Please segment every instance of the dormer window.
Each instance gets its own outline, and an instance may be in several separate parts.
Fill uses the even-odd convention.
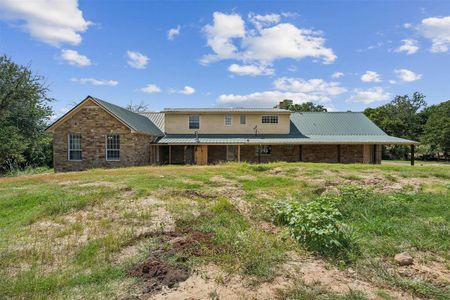
[[[199,119],[199,115],[189,115],[189,129],[199,129],[200,122]]]
[[[278,116],[276,115],[264,115],[266,116],[262,116],[262,123],[265,124],[278,124]]]
[[[232,116],[228,115],[227,114],[224,118],[224,125],[227,126],[231,126],[232,124]]]

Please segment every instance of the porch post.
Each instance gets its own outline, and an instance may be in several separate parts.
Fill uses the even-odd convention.
[[[411,166],[414,166],[415,160],[415,145],[413,144],[411,144]]]
[[[169,164],[173,163],[172,162],[172,148],[170,144],[169,146]]]
[[[241,153],[240,152],[241,148],[240,150],[240,145],[237,145],[237,158],[239,163],[241,160],[241,154],[240,156]]]

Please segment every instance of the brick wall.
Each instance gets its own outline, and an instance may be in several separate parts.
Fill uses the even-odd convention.
[[[84,170],[89,168],[118,167],[144,165],[149,163],[150,153],[150,144],[153,137],[142,134],[132,133],[130,129],[108,113],[92,101],[86,101],[75,114],[54,129],[54,145],[53,150],[55,171],[71,171]],[[120,161],[107,161],[105,152],[106,140],[106,135],[110,133],[120,134]],[[68,161],[68,133],[81,133],[82,161]]]

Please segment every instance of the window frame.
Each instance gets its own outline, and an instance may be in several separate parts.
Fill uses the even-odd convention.
[[[121,154],[120,143],[120,134],[116,133],[110,133],[105,135],[105,160],[108,161],[120,161]],[[116,146],[118,148],[108,148],[108,137],[111,136],[117,137]],[[118,158],[109,158],[108,152],[112,152],[113,151],[117,151],[118,153]]]
[[[68,140],[67,149],[67,155],[68,161],[81,161],[83,160],[82,149],[81,143],[82,137],[81,133],[70,132],[67,136]],[[71,141],[73,141],[73,137],[71,140],[71,136],[74,136],[76,136],[75,135],[79,137],[79,149],[71,148],[72,144]],[[72,159],[71,156],[71,152],[73,152],[74,151],[79,152],[80,154],[80,159]]]
[[[230,127],[231,125],[232,127],[233,120],[233,116],[231,115],[225,115],[224,118],[224,126]],[[227,120],[229,120],[229,124],[227,124]]]
[[[279,116],[277,115],[262,115],[261,119],[261,123],[264,124],[278,124],[279,122]]]
[[[242,125],[246,125],[246,115],[240,115],[240,124]]]
[[[258,155],[265,156],[271,156],[272,154],[272,145],[259,145],[257,146],[256,147],[256,153],[257,157]],[[269,150],[270,151],[268,151],[264,153],[259,149],[262,149],[265,148]]]
[[[191,129],[200,129],[200,115],[196,114],[198,115],[189,115],[188,118],[188,128]],[[191,117],[197,117],[198,120],[197,123],[198,124],[197,127],[191,127],[191,124],[195,124],[193,123],[195,122],[191,121]]]

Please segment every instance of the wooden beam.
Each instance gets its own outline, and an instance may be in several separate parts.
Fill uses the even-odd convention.
[[[169,146],[169,164],[173,163],[172,162],[172,148],[170,144]]]
[[[377,145],[374,144],[373,147],[373,154],[372,152],[373,156],[372,154],[373,158],[372,156],[373,161],[372,164],[377,164]]]
[[[411,166],[414,166],[415,162],[415,145],[412,144],[411,147]]]
[[[237,157],[239,163],[241,160],[241,152],[240,145],[237,145]]]

